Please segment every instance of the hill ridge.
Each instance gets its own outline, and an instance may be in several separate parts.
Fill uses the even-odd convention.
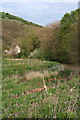
[[[24,23],[25,24],[30,25],[34,25],[39,27],[43,27],[42,26],[32,22],[30,22],[20,17],[13,15],[9,13],[4,12],[0,12],[0,18],[4,19],[9,18],[7,19],[12,19],[20,21]]]

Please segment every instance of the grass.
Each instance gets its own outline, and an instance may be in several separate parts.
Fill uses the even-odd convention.
[[[45,61],[41,61],[36,59],[27,59],[25,60],[16,60],[18,61],[12,60],[3,60],[3,73],[2,71],[3,77],[2,81],[3,85],[2,90],[3,95],[2,97],[3,103],[2,101],[3,111],[3,118],[33,118],[31,117],[40,118],[79,118],[78,103],[78,84],[79,80],[78,76],[75,76],[73,77],[69,80],[67,80],[67,77],[70,76],[70,72],[73,72],[70,70],[65,70],[64,73],[60,71],[56,71],[56,69],[52,69],[55,65],[60,66],[60,64],[56,62]],[[34,77],[33,74],[30,73],[36,73]],[[30,76],[28,80],[26,76]],[[46,89],[45,87],[46,85]]]

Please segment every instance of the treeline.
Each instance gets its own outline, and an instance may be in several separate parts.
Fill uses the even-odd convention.
[[[78,27],[79,23],[78,23],[79,21],[78,16],[80,12],[80,9],[76,9],[78,10],[73,11],[70,13],[66,13],[63,17],[60,22],[55,23],[41,30],[41,33],[39,33],[39,39],[41,42],[40,47],[41,48],[37,49],[36,56],[37,57],[41,59],[44,59],[54,61],[54,60],[59,62],[71,64],[78,64],[79,52],[78,35]],[[33,51],[33,56],[35,55]]]
[[[78,36],[78,28],[79,22],[78,24],[79,20],[78,15],[79,15],[80,9],[78,9],[76,10],[71,12],[70,14],[68,13],[65,14],[61,21],[61,25],[59,33],[57,34],[58,42],[58,48],[59,46],[58,53],[58,60],[62,62],[63,61],[67,63],[74,63],[74,64],[78,63],[79,51]]]
[[[31,23],[33,22],[27,22],[29,21],[25,20],[22,18],[12,15],[8,13],[2,12],[0,12],[0,18],[7,19],[5,18],[12,19],[23,22],[25,24],[29,25],[33,25],[41,27],[43,27],[37,24]]]
[[[6,25],[3,22],[3,37],[6,42],[6,36],[7,36],[7,40],[11,41],[10,40],[9,37],[7,35],[10,34],[8,35],[12,37],[12,39],[14,38],[14,40],[11,40],[14,42],[11,42],[11,44],[15,43],[14,41],[17,41],[16,43],[21,47],[22,52],[16,57],[23,57],[36,58],[44,60],[57,61],[63,63],[73,64],[77,64],[79,59],[79,40],[78,38],[79,34],[78,30],[79,22],[79,18],[78,18],[80,13],[80,9],[76,9],[78,10],[73,11],[70,13],[66,13],[59,22],[54,23],[49,25],[45,27],[38,27],[18,25],[16,22],[16,24],[12,24],[14,29],[10,28],[10,26],[7,21],[7,23]],[[9,18],[10,19],[16,19],[22,21],[23,21],[23,19],[15,16],[13,16],[7,13],[2,13],[3,16],[1,17],[5,18],[5,16]],[[18,29],[16,33],[15,34],[16,28],[16,26],[18,27],[17,30]],[[6,34],[4,34],[5,30],[5,28],[6,28]],[[9,27],[4,27],[7,26],[8,23],[8,26]],[[12,32],[12,33],[9,32],[13,31]],[[8,34],[7,32],[8,30]],[[24,21],[25,23],[25,20]],[[26,22],[27,24],[27,21]],[[16,34],[17,33],[19,34]]]

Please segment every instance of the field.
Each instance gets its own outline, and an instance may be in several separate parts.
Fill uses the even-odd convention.
[[[72,69],[67,68],[63,65],[59,63],[55,62],[47,61],[42,61],[35,59],[21,59],[17,60],[13,59],[12,60],[8,59],[4,59],[3,61],[2,72],[2,85],[3,83],[2,91],[3,95],[2,97],[3,103],[2,101],[3,111],[3,118],[79,118],[78,99],[78,87],[79,77],[76,72]]]

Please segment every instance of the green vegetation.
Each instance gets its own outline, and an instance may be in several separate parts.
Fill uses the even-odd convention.
[[[3,118],[33,118],[31,117],[40,118],[79,118],[78,111],[78,83],[79,81],[78,76],[74,76],[69,80],[67,80],[67,76],[68,78],[72,72],[71,70],[67,69],[63,72],[68,75],[64,78],[60,72],[57,70],[56,72],[56,67],[54,66],[58,66],[62,65],[56,62],[42,61],[35,59],[27,59],[25,60],[3,60],[3,77],[2,81],[3,85],[2,91],[3,95],[2,97],[3,103],[2,101],[3,109]],[[44,89],[45,87],[46,84],[47,89]],[[54,69],[51,68],[55,67],[54,68]]]
[[[25,24],[29,25],[33,25],[37,26],[42,27],[42,26],[35,24],[31,22],[28,22],[28,21],[16,16],[12,15],[8,13],[2,12],[0,12],[0,18],[7,19],[12,19],[23,22]]]
[[[3,55],[2,72],[2,85],[3,83],[2,91],[3,95],[2,97],[3,103],[2,101],[3,110],[2,114],[3,118],[62,118],[60,119],[65,118],[63,119],[70,118],[74,118],[72,119],[78,118],[79,120],[79,108],[78,110],[79,103],[78,99],[79,85],[78,87],[79,79],[79,69],[77,65],[78,63],[79,54],[78,35],[78,13],[80,12],[80,8],[76,10],[65,14],[60,22],[49,25],[50,26],[43,27],[27,21],[23,19],[16,16],[14,16],[8,13],[0,12],[0,22],[2,19],[2,26],[3,32],[2,36],[3,48],[3,52],[5,49],[9,50],[17,45],[19,45],[21,49],[21,53],[14,56],[7,56],[7,57]],[[69,63],[67,64],[60,64],[62,63]],[[19,58],[20,59],[15,59],[15,58]]]
[[[52,60],[53,62],[53,60],[63,63],[74,64],[78,64],[79,57],[79,53],[78,36],[78,24],[79,26],[78,21],[79,23],[78,15],[80,11],[80,9],[76,9],[78,10],[73,11],[70,13],[66,13],[62,18],[60,21],[60,23],[55,23],[51,25],[48,27],[44,28],[44,34],[42,29],[42,34],[40,40],[41,38],[41,44],[40,48],[41,52],[40,53],[40,57],[41,57],[47,60]]]
[[[78,55],[79,51],[78,53],[79,50],[78,45],[78,24],[79,26],[78,22],[79,22],[78,16],[80,12],[80,9],[76,9],[78,10],[73,11],[70,13],[66,13],[62,19],[61,21],[61,25],[60,30],[58,34],[58,43],[59,41],[58,45],[58,49],[59,47],[58,52],[58,60],[62,62],[63,61],[67,63],[74,63],[78,64],[78,59],[79,53]]]
[[[37,31],[39,31],[39,29],[42,29],[38,26],[25,24],[20,21],[19,21],[12,19],[13,20],[9,19],[2,19],[2,27],[3,31],[1,32],[3,32],[2,36],[3,42],[2,40],[3,44],[3,50],[7,49],[10,50],[8,49],[15,47],[13,46],[19,45],[21,49],[22,52],[21,53],[19,57],[25,57],[29,55],[31,51],[32,52],[35,48],[38,48],[40,44],[39,38],[37,34]]]
[[[21,58],[25,57],[38,58],[44,60],[57,61],[62,63],[75,64],[75,63],[78,64],[79,53],[78,40],[78,14],[80,11],[80,9],[76,9],[78,10],[73,11],[70,13],[66,13],[58,23],[50,24],[52,25],[45,27],[41,27],[35,25],[35,24],[27,22],[26,20],[26,24],[23,24],[25,20],[22,20],[24,19],[12,15],[8,13],[3,13],[5,12],[0,13],[3,19],[2,18],[3,27],[3,37],[2,35],[3,41],[3,50],[5,49],[9,49],[17,44],[21,47],[21,51],[23,51],[17,56],[15,56]],[[36,51],[36,52],[33,51],[37,50]],[[30,55],[32,56],[29,56]]]

